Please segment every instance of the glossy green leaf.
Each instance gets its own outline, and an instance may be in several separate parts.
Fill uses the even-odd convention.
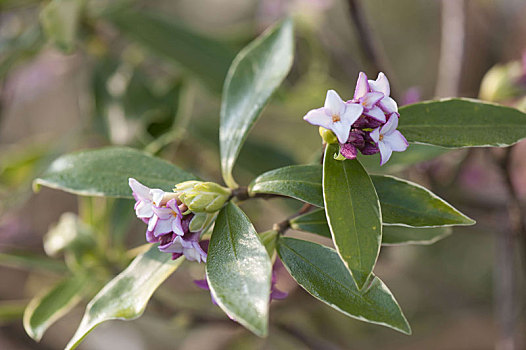
[[[359,290],[350,274],[336,252],[332,249],[313,243],[291,238],[281,238],[278,243],[278,253],[285,266],[295,280],[308,292],[314,297],[346,315],[363,321],[386,326],[407,334],[411,334],[411,329],[396,300],[385,284],[377,277],[373,275],[370,283],[364,289]]]
[[[382,245],[404,245],[408,244],[423,245],[428,245],[436,242],[451,235],[452,231],[452,227],[442,227],[422,228],[406,227],[402,226],[386,225],[383,229]]]
[[[380,154],[378,153],[374,155],[365,155],[359,154],[358,159],[369,173],[381,174],[397,172],[402,170],[410,166],[423,162],[431,160],[448,152],[452,152],[452,149],[432,145],[412,143],[409,146],[407,150],[403,152],[393,152],[393,153],[389,161],[385,164],[381,166],[380,163]]]
[[[162,282],[172,274],[182,262],[183,258],[171,260],[171,254],[159,252],[157,245],[153,245],[148,251],[137,256],[127,268],[104,286],[88,305],[80,325],[73,337],[67,345],[66,349],[75,349],[86,335],[102,322],[115,319],[126,320],[132,320],[141,316],[148,302],[152,295]]]
[[[220,212],[216,220],[209,247],[206,269],[207,279],[213,297],[226,314],[259,336],[266,336],[268,327],[268,306],[269,300],[272,268],[270,259],[254,228],[246,215],[234,204],[229,202]]]
[[[89,278],[79,275],[66,278],[44,294],[36,297],[30,301],[26,308],[24,313],[23,324],[28,335],[36,341],[40,341],[44,333],[53,323],[72,309],[81,299],[84,291],[90,282]]]
[[[214,91],[220,92],[229,67],[234,57],[234,52],[229,47],[222,43],[197,33],[186,26],[179,20],[150,12],[119,8],[106,14],[106,18],[111,22],[126,36],[169,61],[181,66],[199,79]]]
[[[40,15],[42,26],[47,37],[57,48],[67,53],[71,53],[74,49],[82,10],[85,2],[84,0],[51,0],[43,9]]]
[[[425,188],[417,184],[391,176],[372,176],[373,182],[381,202],[383,220],[387,223],[405,225],[417,227],[447,226],[456,225],[471,225],[476,222],[463,214],[448,203]]]
[[[107,147],[102,149],[82,151],[63,155],[54,161],[41,177],[37,178],[34,183],[35,190],[41,185],[80,195],[93,196],[102,196],[132,198],[132,192],[128,185],[128,178],[132,177],[152,188],[159,188],[166,191],[171,191],[176,183],[196,179],[193,175],[165,161],[147,154],[130,148],[116,147]]]
[[[269,171],[259,176],[253,180],[248,189],[250,194],[261,193],[267,193],[283,195],[301,200],[319,207],[323,207],[323,198],[319,195],[322,193],[321,174],[321,167],[308,165],[295,165],[281,168]]]
[[[292,229],[299,230],[303,231],[317,234],[325,237],[332,238],[330,230],[328,225],[324,207],[319,209],[316,209],[294,218],[290,220],[290,225]]]
[[[338,152],[338,145],[327,145],[324,158],[323,173],[323,193],[325,209],[328,223],[331,231],[334,244],[342,260],[351,272],[354,279],[359,289],[363,288],[375,265],[380,250],[382,235],[382,224],[380,206],[376,192],[370,177],[357,159],[340,161],[334,159],[333,155]]]
[[[408,141],[424,143],[448,147],[479,147],[494,146],[501,147],[511,145],[526,137],[526,115],[517,109],[472,99],[454,98],[435,101],[428,101],[401,107],[399,129]]]
[[[428,190],[417,184],[391,176],[373,175],[371,177],[381,204],[382,212],[382,219],[383,223],[420,227],[461,225],[473,225],[474,221]],[[323,206],[322,200],[323,196],[321,186],[322,167],[318,165],[298,165],[272,170],[257,177],[249,186],[249,190],[253,193],[272,193],[292,197],[319,206]]]
[[[420,244],[421,245],[431,244],[450,235],[452,231],[450,227],[420,228],[390,225],[383,225],[382,233],[382,245]],[[317,234],[326,237],[331,238],[330,230],[327,221],[324,209],[317,209],[297,217],[291,220],[291,228],[294,229]]]
[[[280,85],[290,70],[293,59],[293,25],[292,20],[288,19],[272,27],[243,49],[236,57],[230,68],[224,85],[221,109],[220,132],[220,148],[222,173],[225,183],[230,187],[237,187],[232,175],[233,167],[248,133],[254,124],[273,93]]]

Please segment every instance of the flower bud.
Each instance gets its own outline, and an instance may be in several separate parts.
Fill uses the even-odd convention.
[[[331,130],[321,127],[319,127],[319,133],[325,143],[329,144],[333,144],[338,142],[338,140],[336,136]]]
[[[212,182],[188,181],[176,185],[174,191],[178,192],[180,200],[193,212],[205,212],[212,213],[217,211],[221,208],[231,195],[231,191],[230,190]]]

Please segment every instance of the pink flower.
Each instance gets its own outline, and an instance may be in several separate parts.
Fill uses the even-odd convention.
[[[392,113],[389,118],[386,124],[373,130],[370,134],[371,138],[377,145],[379,149],[381,157],[381,165],[385,164],[389,159],[393,151],[400,152],[404,151],[408,148],[408,143],[404,136],[396,129],[398,125],[398,117],[397,113]]]
[[[332,130],[341,144],[346,142],[353,123],[356,122],[363,112],[363,106],[356,104],[346,104],[334,90],[329,90],[327,93],[325,103],[323,107],[309,111],[304,117],[303,119],[313,125],[321,126],[321,127]]]

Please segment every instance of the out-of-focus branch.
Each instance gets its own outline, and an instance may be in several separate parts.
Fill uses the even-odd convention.
[[[464,0],[442,0],[441,27],[441,42],[439,64],[437,82],[435,92],[436,97],[457,96],[459,92],[461,71],[464,52],[465,26],[465,17]]]
[[[511,170],[513,146],[506,149],[503,157],[495,159],[500,168],[509,196],[508,207],[509,225],[503,225],[503,231],[498,233],[497,240],[497,271],[495,271],[496,293],[497,298],[496,304],[499,332],[496,345],[496,350],[512,350],[519,349],[517,334],[518,315],[520,308],[517,298],[517,288],[518,290],[516,267],[517,267],[516,250],[516,244],[526,237],[526,231],[521,212],[521,204],[515,187],[513,183]],[[523,258],[526,250],[522,250]]]
[[[350,14],[351,21],[358,35],[358,39],[364,55],[373,69],[379,72],[384,72],[390,77],[391,85],[391,96],[398,96],[393,88],[392,76],[386,66],[386,62],[382,57],[379,46],[373,35],[367,22],[363,8],[359,0],[348,0],[349,16]]]

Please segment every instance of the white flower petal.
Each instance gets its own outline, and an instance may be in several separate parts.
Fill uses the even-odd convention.
[[[375,129],[370,133],[370,136],[375,143],[377,143],[379,142],[380,132],[380,127],[379,127]]]
[[[387,78],[383,72],[379,72],[377,79],[375,81],[371,80],[368,81],[370,87],[372,91],[382,92],[385,96],[389,96],[390,94],[390,86],[389,82]]]
[[[310,110],[303,118],[303,119],[313,125],[320,126],[329,129],[331,124],[332,124],[332,117],[327,114],[325,109],[326,108],[322,107],[321,108]]]
[[[354,100],[357,100],[362,97],[369,92],[370,87],[369,86],[367,77],[365,73],[361,72],[360,71],[359,75],[355,89],[354,96]]]
[[[159,189],[151,189],[150,191],[150,195],[152,199],[152,201],[156,206],[160,206],[165,193],[165,192]]]
[[[398,112],[398,109],[396,101],[390,97],[385,97],[377,104],[388,114]]]
[[[378,107],[376,106],[371,109],[367,111],[364,112],[364,114],[373,118],[381,122],[385,122],[386,120],[386,118],[384,112]]]
[[[153,207],[154,214],[160,218],[161,220],[165,220],[169,218],[173,217],[173,210],[169,208],[165,207],[160,208],[156,207]]]
[[[153,230],[154,235],[155,237],[172,232],[172,219],[159,219]]]
[[[153,210],[151,203],[143,202],[145,201],[140,201],[136,207],[135,209],[137,218],[150,218],[154,215]]]
[[[381,161],[380,165],[384,165],[390,158],[392,153],[392,149],[387,144],[382,141],[378,142],[378,144],[380,152],[381,157]]]
[[[342,119],[341,121],[333,123],[332,124],[330,129],[332,130],[338,139],[339,143],[345,143],[348,139],[352,123],[351,123],[347,120]]]
[[[348,103],[347,102],[346,107],[344,112],[340,117],[342,121],[349,124],[350,125],[354,124],[359,118],[362,114],[364,109],[360,104],[354,103]]]
[[[172,231],[176,234],[180,236],[183,236],[184,234],[184,232],[182,228],[181,223],[179,218],[175,219],[174,219],[172,223]]]
[[[150,195],[150,188],[142,184],[135,179],[133,178],[129,178],[129,185],[132,190],[137,196],[138,197],[143,200],[150,200],[152,199]]]
[[[180,237],[178,235],[171,244],[163,247],[159,247],[159,250],[163,252],[170,253],[183,253],[183,247],[178,239],[179,238],[180,240]]]
[[[147,231],[153,231],[159,219],[160,218],[156,215],[153,215],[149,221],[148,224]]]
[[[397,152],[401,152],[406,150],[409,144],[405,138],[400,132],[396,130],[392,133],[388,135],[384,136],[383,140],[392,150]]]
[[[370,92],[365,95],[361,100],[362,105],[367,109],[371,108],[383,98],[384,98],[384,94],[380,92]]]
[[[345,107],[345,103],[341,98],[336,91],[332,90],[328,90],[326,97],[324,108],[329,111],[330,116],[334,115],[338,115],[339,116],[343,110],[342,111],[342,106]]]
[[[392,133],[397,129],[398,125],[398,121],[399,117],[396,113],[394,113],[389,116],[389,119],[386,124],[383,125],[380,130],[382,135],[388,135]]]

